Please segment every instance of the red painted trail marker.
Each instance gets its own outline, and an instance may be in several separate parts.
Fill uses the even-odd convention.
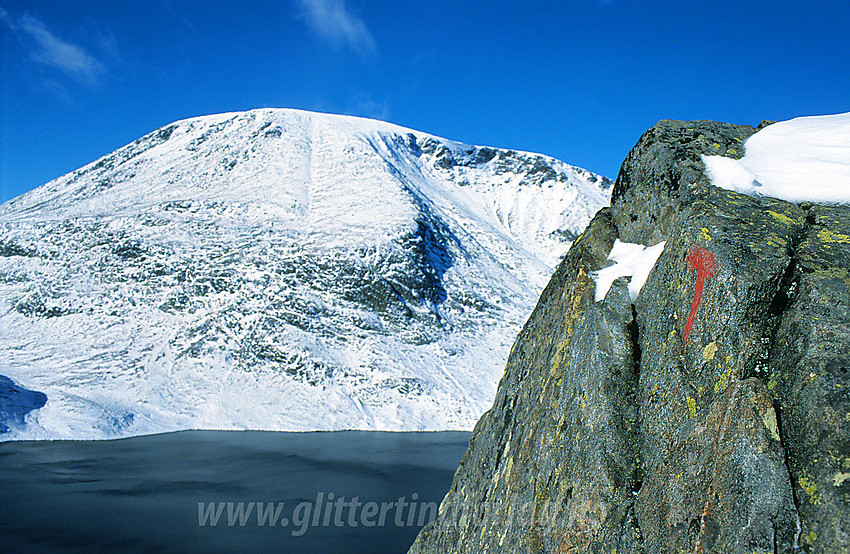
[[[693,302],[688,317],[684,333],[684,343],[686,344],[699,305],[701,300],[706,279],[714,274],[714,271],[717,266],[715,254],[700,245],[690,246],[686,260],[689,269],[695,269],[697,272],[697,278]]]

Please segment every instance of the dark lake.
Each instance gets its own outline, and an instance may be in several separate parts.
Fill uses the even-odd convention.
[[[268,432],[189,431],[108,441],[0,442],[0,552],[172,552],[406,552],[422,524],[436,516],[435,509],[447,491],[470,436],[465,432],[413,433],[367,432],[283,433]]]

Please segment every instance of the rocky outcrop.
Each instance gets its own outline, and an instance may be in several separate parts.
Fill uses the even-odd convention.
[[[514,345],[493,406],[480,420],[435,523],[423,529],[410,552],[847,552],[850,548],[850,208],[797,204],[769,198],[753,198],[711,186],[699,154],[740,157],[752,127],[705,122],[662,121],[646,133],[625,160],[614,189],[611,208],[600,211],[563,260]],[[594,302],[595,286],[590,274],[606,265],[607,254],[616,239],[650,245],[666,240],[665,248],[633,306],[621,277],[601,302]]]
[[[727,124],[709,121],[680,122],[674,121],[662,121],[644,134],[623,163],[612,193],[612,206],[620,238],[625,242],[654,245],[668,236],[681,199],[686,197],[698,187],[703,188],[709,183],[703,172],[704,167],[699,155],[722,155],[738,159],[744,155],[743,141],[755,132],[752,127]]]

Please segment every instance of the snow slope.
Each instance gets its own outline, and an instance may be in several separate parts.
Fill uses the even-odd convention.
[[[2,438],[107,438],[189,428],[295,430],[372,429],[397,430],[469,429],[491,402],[511,344],[557,262],[596,211],[607,203],[611,181],[545,156],[457,143],[377,121],[289,110],[268,109],[193,118],[164,127],[91,164],[0,206],[0,373],[23,389],[47,394],[47,404],[26,414],[26,425],[13,426]]]
[[[739,160],[716,156],[702,156],[708,175],[716,186],[746,194],[768,196],[795,202],[850,203],[850,113],[836,115],[801,117],[767,126],[745,141],[745,156]]]

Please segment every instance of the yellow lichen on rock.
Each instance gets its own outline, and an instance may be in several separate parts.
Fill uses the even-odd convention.
[[[823,228],[818,231],[818,238],[821,242],[826,243],[835,243],[850,244],[850,235],[838,233],[826,228]]]
[[[695,399],[687,395],[686,399],[689,416],[692,418],[696,415],[698,408],[696,405]]]
[[[816,533],[812,531],[805,537],[805,540],[807,544],[812,545],[814,544],[817,538],[817,534]]]
[[[810,481],[806,476],[802,476],[798,478],[798,483],[803,490],[809,497],[810,502],[815,505],[822,503],[820,497],[817,493],[817,484]]]
[[[786,246],[786,242],[781,236],[776,233],[771,232],[768,236],[767,243],[771,246],[775,248],[782,248]]]
[[[767,214],[779,222],[785,225],[789,226],[799,223],[787,215],[771,210],[767,210]]]
[[[709,361],[713,359],[718,349],[716,342],[717,341],[713,341],[707,345],[704,349],[702,354],[705,361]]]
[[[715,394],[718,394],[726,389],[729,385],[731,381],[733,366],[730,364],[715,384],[714,389]],[[727,356],[727,364],[730,358]]]
[[[779,434],[778,423],[776,413],[772,406],[768,406],[767,410],[765,412],[762,416],[763,421],[771,436],[773,438],[778,441],[782,440],[781,439]]]
[[[843,281],[846,287],[850,288],[850,272],[848,269],[841,267],[833,267],[829,268],[816,270],[813,274],[815,276],[822,279],[835,279]],[[830,302],[828,298],[826,302]]]

